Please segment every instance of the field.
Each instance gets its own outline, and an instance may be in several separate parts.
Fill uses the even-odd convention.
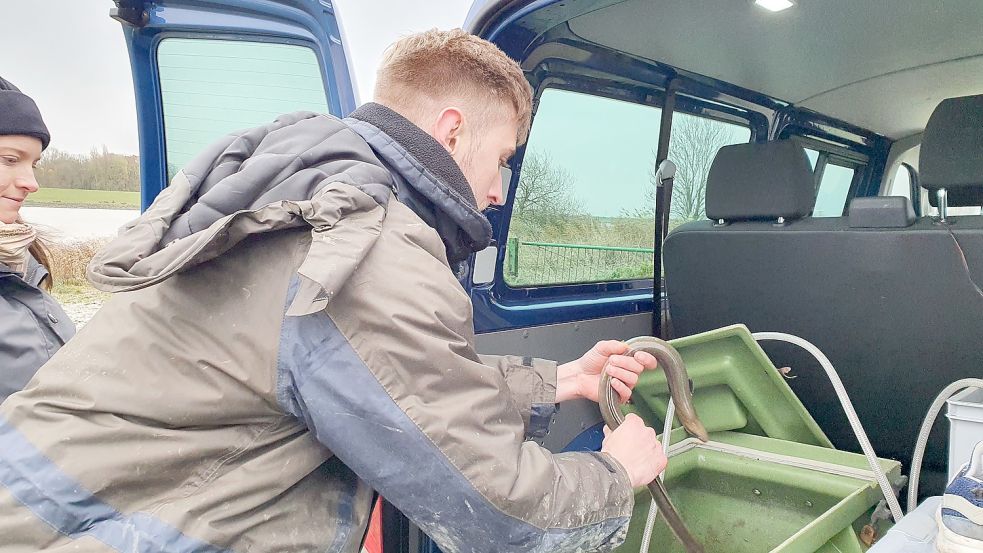
[[[140,192],[110,191],[75,189],[63,189],[46,187],[28,196],[25,206],[50,207],[92,208],[105,209],[138,209],[140,202]]]

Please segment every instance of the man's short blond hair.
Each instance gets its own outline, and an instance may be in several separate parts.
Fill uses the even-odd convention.
[[[389,47],[378,70],[374,94],[377,101],[409,117],[430,115],[431,110],[447,107],[449,102],[462,102],[487,123],[501,119],[501,109],[513,109],[519,127],[518,142],[524,142],[530,126],[532,98],[531,88],[519,65],[493,44],[459,29],[444,31],[434,29],[403,38]]]

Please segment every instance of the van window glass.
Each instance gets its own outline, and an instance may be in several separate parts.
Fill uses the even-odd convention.
[[[821,182],[817,191],[816,202],[813,214],[814,217],[838,217],[842,216],[856,169],[828,162],[823,170]]]
[[[805,147],[804,149],[810,162],[816,185],[816,196],[812,217],[842,217],[846,205],[853,181],[857,172],[862,169],[864,165],[856,165],[854,161],[848,160],[828,151]]]
[[[518,287],[652,278],[656,191],[654,177],[661,113],[659,108],[575,92],[551,89],[542,94],[526,149],[514,198],[503,273],[507,284]],[[678,165],[669,226],[705,217],[705,177],[717,149],[726,144],[748,141],[751,132],[747,128],[676,112],[668,157]]]
[[[899,165],[892,182],[889,187],[886,195],[891,196],[903,196],[911,200],[911,175],[907,166],[903,164]]]
[[[548,89],[542,94],[521,165],[519,181],[513,200],[504,274],[507,285],[520,286],[651,278],[655,195],[652,182],[662,110],[655,107],[556,89]]]
[[[327,113],[328,103],[319,61],[312,48],[297,45],[229,40],[170,38],[162,41],[157,51],[164,119],[168,173],[169,178],[207,145],[227,133],[272,122],[279,115],[299,110]]]
[[[811,168],[815,171],[819,154],[819,152],[813,149],[805,148],[806,153],[811,165]]]

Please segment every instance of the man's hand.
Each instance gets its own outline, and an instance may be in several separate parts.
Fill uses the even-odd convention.
[[[644,425],[641,418],[634,414],[628,414],[622,424],[612,432],[606,425],[604,429],[605,438],[602,443],[601,451],[609,454],[617,460],[627,471],[632,487],[637,487],[646,485],[655,479],[666,467],[668,461],[656,436],[655,430]]]
[[[612,376],[611,383],[622,403],[627,402],[641,372],[646,369],[653,369],[658,365],[655,359],[650,353],[638,352],[632,357],[622,355],[630,349],[624,342],[608,340],[599,342],[580,358],[557,367],[557,390],[556,399],[557,403],[578,397],[598,401],[598,390],[603,369]]]

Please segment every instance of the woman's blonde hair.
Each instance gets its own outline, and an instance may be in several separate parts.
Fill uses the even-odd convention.
[[[53,288],[54,278],[52,271],[51,256],[50,251],[42,239],[39,238],[34,241],[29,248],[30,253],[48,272],[48,276],[39,284],[44,290],[49,291]]]
[[[54,283],[54,276],[52,270],[52,258],[50,250],[44,239],[39,232],[35,239],[28,248],[29,254],[48,271],[48,276],[39,284],[43,289],[49,292],[52,288]],[[22,224],[26,224],[18,215],[16,222]]]

